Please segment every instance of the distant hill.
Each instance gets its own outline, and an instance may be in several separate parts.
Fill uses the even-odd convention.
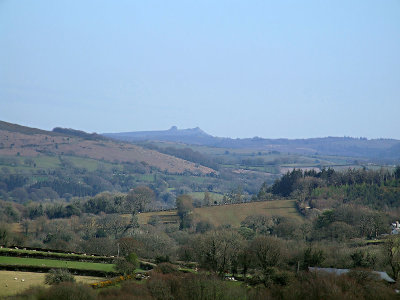
[[[67,155],[90,158],[112,162],[142,162],[161,171],[165,171],[172,174],[180,174],[186,172],[193,174],[208,174],[216,172],[213,169],[169,155],[127,143],[118,142],[97,134],[90,134],[82,131],[70,129],[57,128],[52,131],[47,131],[9,123],[0,121],[0,155],[26,156],[31,157],[42,156]]]
[[[133,132],[111,133],[104,133],[103,135],[107,137],[130,142],[145,141],[149,140],[168,141],[184,143],[189,144],[212,144],[215,138],[202,130],[198,127],[189,129],[179,129],[175,126],[172,126],[169,130],[155,131],[143,131]]]
[[[57,127],[53,129],[52,132],[62,134],[64,134],[68,136],[73,136],[80,137],[85,139],[94,140],[107,140],[107,138],[103,136],[96,133],[88,133],[84,132],[84,131],[66,128]]]
[[[236,139],[216,137],[208,134],[199,128],[187,129],[178,129],[174,126],[168,130],[162,131],[142,131],[138,132],[106,133],[102,135],[115,139],[131,142],[146,141],[156,141],[175,142],[196,145],[200,145],[223,148],[242,149],[253,149],[256,151],[275,151],[311,155],[317,154],[324,155],[329,155],[383,159],[389,159],[400,160],[400,141],[393,139],[374,139],[343,137],[332,137],[301,139],[267,139],[258,137],[250,138]]]

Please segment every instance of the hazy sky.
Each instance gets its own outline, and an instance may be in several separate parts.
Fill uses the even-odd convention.
[[[290,138],[323,136],[386,137],[400,138],[400,0],[288,1],[214,0],[188,1],[82,1],[0,0],[0,120],[46,129],[60,126],[94,132],[110,132],[167,129],[173,125],[183,128],[198,126],[212,135],[236,137],[286,137]]]

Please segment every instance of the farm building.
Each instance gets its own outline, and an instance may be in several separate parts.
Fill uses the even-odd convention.
[[[399,221],[395,221],[397,222],[391,224],[391,229],[392,227],[391,234],[399,234],[400,232],[400,225]]]

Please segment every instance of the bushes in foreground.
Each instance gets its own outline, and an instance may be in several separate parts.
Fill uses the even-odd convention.
[[[250,287],[238,282],[229,282],[208,274],[184,274],[180,273],[174,274],[170,273],[166,274],[153,270],[150,279],[143,284],[132,281],[123,282],[120,288],[114,287],[99,290],[96,298],[96,292],[86,285],[71,283],[64,283],[48,288],[39,288],[31,289],[20,295],[15,299],[97,299],[102,300],[131,299],[151,300],[156,299],[195,300],[268,299],[272,300],[301,299],[395,299],[396,295],[393,287],[388,285],[369,276],[363,276],[360,272],[339,276],[302,272],[292,278],[289,282],[271,285],[266,289],[263,284]]]
[[[10,299],[33,300],[91,300],[95,300],[97,296],[95,291],[90,287],[88,285],[79,283],[64,282],[57,285],[54,285],[49,288],[43,287],[38,286],[30,288],[24,292]]]

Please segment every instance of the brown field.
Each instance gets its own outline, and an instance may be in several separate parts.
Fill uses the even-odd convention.
[[[138,220],[139,224],[147,224],[150,219],[150,217],[154,215],[159,216],[163,223],[177,223],[179,222],[179,218],[176,210],[170,210],[172,211],[168,211],[152,212],[142,213],[138,215]]]
[[[38,285],[45,286],[44,280],[46,273],[21,272],[17,271],[0,271],[0,297],[9,296],[21,292],[29,287],[34,285]],[[76,281],[79,282],[88,283],[88,284],[104,280],[104,278],[97,277],[83,276],[75,276]],[[17,280],[14,279],[17,278]]]
[[[248,203],[216,206],[197,208],[194,209],[194,218],[195,222],[202,220],[208,221],[215,226],[218,226],[228,224],[234,227],[239,227],[241,222],[248,216],[253,215],[279,216],[293,218],[301,221],[302,217],[295,208],[295,200],[277,200],[275,201],[254,202]],[[164,223],[178,223],[179,219],[175,210],[172,211],[167,211],[143,213],[139,215],[139,224],[146,224],[152,215],[158,215]]]
[[[63,135],[58,136],[41,134],[25,134],[17,132],[12,132],[0,129],[0,138],[1,144],[0,151],[0,155],[16,155],[32,157],[49,154],[64,155],[71,155],[90,158],[112,162],[144,162],[151,166],[170,173],[179,174],[188,171],[194,174],[207,174],[215,172],[214,170],[200,165],[152,150],[145,149],[141,147],[127,143],[119,143],[106,140],[102,141],[88,140],[76,137],[67,137]]]

